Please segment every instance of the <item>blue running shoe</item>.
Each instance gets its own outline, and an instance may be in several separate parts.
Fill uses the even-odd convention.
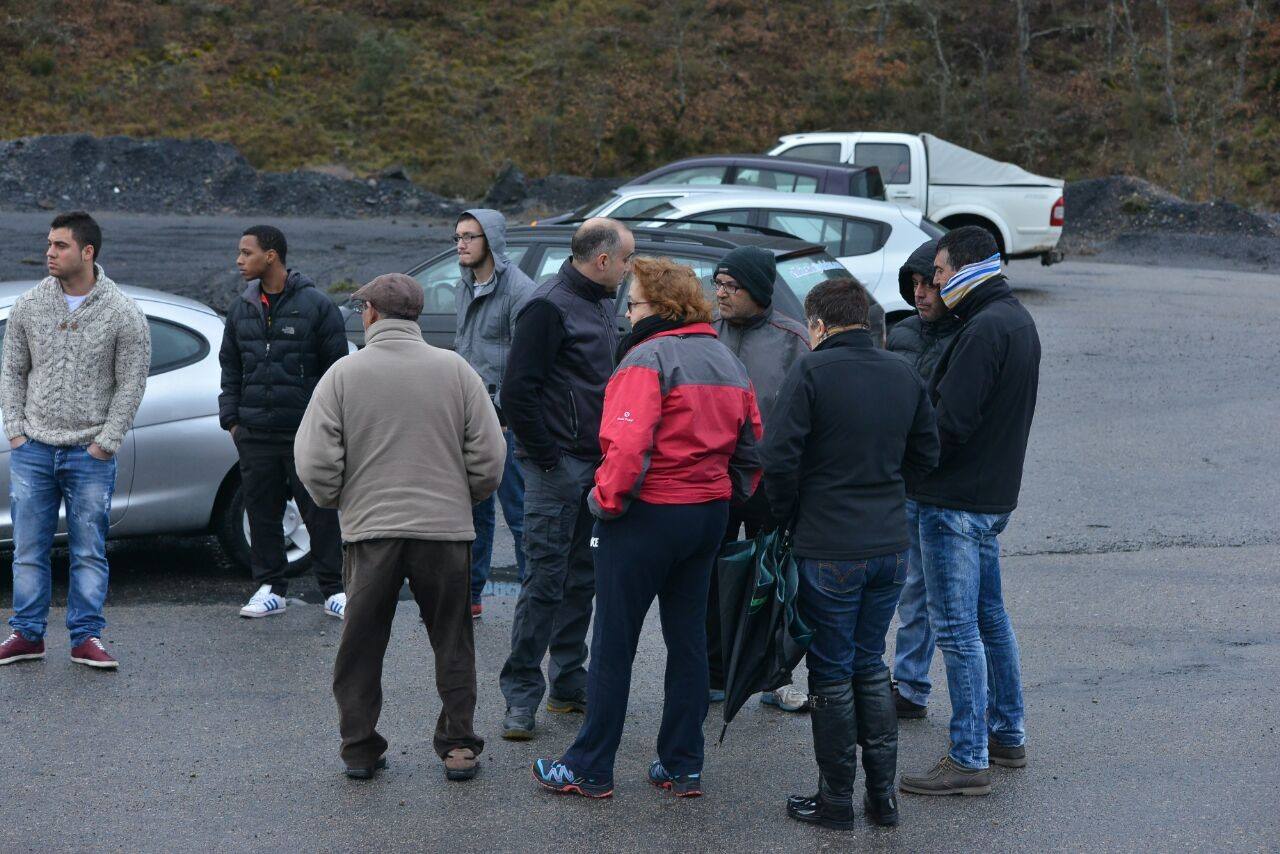
[[[674,775],[667,771],[658,758],[651,763],[648,773],[649,780],[654,786],[671,792],[678,797],[697,797],[703,794],[700,773],[681,775]]]
[[[534,780],[544,788],[561,793],[575,793],[588,798],[598,799],[611,797],[613,793],[613,785],[611,781],[594,780],[577,775],[560,760],[538,759],[533,763],[532,772]]]

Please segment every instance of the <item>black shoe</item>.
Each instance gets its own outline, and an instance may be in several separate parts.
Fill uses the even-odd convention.
[[[373,766],[363,767],[358,767],[346,766],[345,773],[348,778],[358,780],[368,780],[373,778],[378,770],[386,769],[388,765],[386,758],[384,756],[378,758]]]
[[[547,712],[561,714],[571,714],[576,713],[585,714],[587,706],[587,699],[585,691],[576,695],[561,698],[548,695],[546,703]]]
[[[525,741],[533,739],[535,725],[535,713],[530,709],[508,708],[504,719],[502,737],[508,740]]]
[[[1026,750],[1025,746],[1005,746],[989,739],[988,746],[989,764],[1010,768],[1022,768],[1026,766],[1027,762]]]
[[[864,810],[868,820],[879,826],[895,826],[899,824],[899,814],[896,796],[890,792],[873,798],[869,793],[864,796]]]
[[[787,799],[787,813],[790,818],[800,821],[839,830],[849,830],[854,828],[855,822],[851,805],[841,805],[825,800],[820,793],[810,797],[793,795]]]
[[[672,792],[676,797],[698,797],[703,795],[700,773],[677,775],[673,774],[666,770],[660,759],[656,759],[651,763],[648,773],[648,779],[655,787]]]
[[[927,717],[927,707],[908,700],[901,695],[895,682],[892,687],[892,693],[898,719],[922,719]]]

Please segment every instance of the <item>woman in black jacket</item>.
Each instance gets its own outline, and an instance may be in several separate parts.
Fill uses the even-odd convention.
[[[857,281],[847,278],[820,283],[806,298],[805,311],[813,350],[795,364],[784,382],[762,452],[768,501],[780,525],[794,520],[794,553],[800,565],[799,615],[815,633],[808,654],[814,747],[820,774],[818,792],[812,797],[793,796],[787,803],[791,818],[847,830],[853,825],[852,791],[856,770],[856,744],[862,744],[867,793],[864,803],[869,819],[887,826],[898,822],[894,783],[896,772],[897,721],[888,670],[883,661],[885,638],[906,575],[908,542],[904,482],[921,476],[937,465],[938,443],[934,413],[922,380],[904,358],[877,348],[868,331],[868,295]]]

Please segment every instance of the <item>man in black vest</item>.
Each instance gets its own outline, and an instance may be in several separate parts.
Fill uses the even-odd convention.
[[[342,619],[346,602],[342,581],[341,535],[336,511],[317,507],[298,478],[293,459],[294,438],[318,380],[332,364],[349,352],[343,321],[334,301],[316,289],[308,277],[286,267],[287,244],[283,233],[273,226],[261,225],[246,229],[240,241],[236,265],[248,285],[229,307],[220,356],[222,370],[219,416],[221,426],[230,432],[239,452],[243,500],[249,523],[251,571],[259,587],[239,612],[242,617],[257,618],[284,613],[287,589],[284,514],[291,493],[310,539],[311,560],[327,614]]]
[[[610,219],[598,218],[585,221],[572,238],[572,255],[556,274],[538,288],[518,315],[500,397],[501,406],[517,444],[516,454],[526,482],[524,532],[526,571],[514,616],[511,653],[499,676],[507,707],[503,728],[504,739],[525,740],[533,737],[536,711],[550,682],[547,711],[565,713],[586,711],[586,634],[591,618],[595,574],[589,545],[593,519],[585,503],[600,456],[599,430],[604,391],[613,369],[618,339],[613,295],[629,273],[635,250],[634,236],[624,225]],[[549,649],[551,658],[546,682],[541,671],[542,659]]]

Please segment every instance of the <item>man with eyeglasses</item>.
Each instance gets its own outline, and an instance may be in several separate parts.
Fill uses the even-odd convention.
[[[595,580],[590,544],[593,519],[586,502],[601,455],[599,434],[606,386],[613,372],[618,341],[613,296],[630,272],[636,248],[633,234],[618,221],[595,217],[583,223],[571,238],[571,254],[556,274],[538,287],[518,316],[499,402],[516,441],[516,455],[526,480],[524,540],[527,565],[513,620],[511,653],[499,676],[506,703],[502,737],[515,741],[533,738],[537,708],[546,693],[549,713],[583,713],[586,708],[586,633],[591,620]],[[549,650],[550,660],[545,680],[541,662]]]
[[[455,226],[454,238],[461,274],[456,290],[456,350],[480,376],[497,411],[507,445],[507,455],[502,481],[496,495],[514,542],[518,577],[523,580],[525,568],[523,545],[524,479],[514,459],[514,443],[498,401],[510,351],[517,316],[536,287],[530,278],[506,257],[505,219],[497,210],[473,208],[462,213]],[[476,534],[471,553],[471,616],[478,619],[482,613],[481,595],[490,573],[496,517],[495,499],[492,494],[475,505],[472,515]]]
[[[755,391],[764,426],[765,437],[769,435],[771,415],[784,379],[794,362],[809,351],[807,331],[803,324],[775,310],[772,303],[776,273],[776,263],[773,253],[755,246],[743,246],[729,252],[719,262],[713,276],[718,313],[713,325],[720,339],[744,364]],[[725,542],[735,541],[744,527],[746,538],[753,538],[772,518],[763,489],[759,489],[746,503],[731,507]],[[717,607],[708,608],[708,651],[713,701],[723,700],[723,663],[720,659],[720,633]],[[763,695],[762,701],[788,711],[803,711],[807,706],[807,694],[791,685]],[[714,574],[711,594],[713,603],[717,596]]]

